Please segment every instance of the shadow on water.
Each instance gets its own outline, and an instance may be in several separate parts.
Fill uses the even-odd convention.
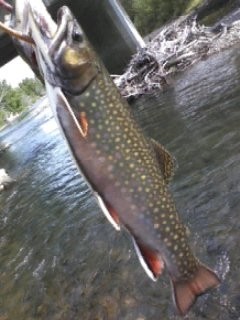
[[[83,180],[76,171],[63,141],[49,116],[39,115],[27,125],[8,135],[5,139],[14,142],[16,137],[22,137],[14,143],[5,156],[11,158],[8,169],[20,177],[12,189],[0,195],[0,318],[24,320],[35,319],[53,320],[76,319],[93,320],[102,319],[147,320],[166,319],[177,320],[171,299],[169,280],[165,275],[156,283],[152,283],[145,275],[140,267],[127,234],[115,232],[102,215]],[[182,218],[191,231],[190,239],[195,251],[201,260],[216,269],[223,282],[220,288],[200,298],[185,319],[240,319],[240,279],[238,269],[240,262],[238,244],[240,239],[238,214],[240,210],[240,110],[240,57],[237,48],[212,57],[200,63],[184,74],[179,76],[173,86],[161,94],[141,98],[132,106],[137,119],[147,134],[164,144],[177,159],[178,168],[171,186]]]

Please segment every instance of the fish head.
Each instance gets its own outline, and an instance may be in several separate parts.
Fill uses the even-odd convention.
[[[45,72],[47,79],[52,85],[61,87],[63,91],[73,95],[79,94],[83,92],[97,75],[98,73],[98,66],[96,62],[96,57],[94,51],[88,41],[84,32],[71,12],[68,7],[64,6],[59,9],[57,16],[57,23],[56,27],[52,28],[52,18],[48,15],[44,15],[33,5],[31,8],[31,17],[30,22],[32,33],[32,35],[43,61],[44,61],[47,72]]]

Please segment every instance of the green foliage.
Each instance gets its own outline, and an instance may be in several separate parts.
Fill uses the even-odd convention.
[[[11,113],[18,113],[22,111],[23,111],[24,108],[22,99],[22,95],[21,90],[17,89],[11,89],[13,90],[9,90],[5,96],[3,102],[5,106],[5,109],[9,111]]]
[[[17,88],[13,88],[4,80],[0,82],[0,127],[3,125],[7,117],[12,114],[20,113],[27,109],[27,107],[34,103],[38,98],[44,95],[44,88],[42,84],[39,80],[35,79],[24,79]]]
[[[34,79],[26,78],[19,84],[19,88],[21,89],[22,93],[30,97],[38,97],[44,94],[44,88],[42,84],[38,79]]]
[[[5,118],[5,114],[3,110],[0,110],[0,127],[4,125]]]
[[[160,27],[165,23],[170,20],[185,13],[186,7],[187,9],[191,3],[192,6],[192,0],[139,0],[120,0],[122,4],[125,8],[136,27],[143,36],[154,30]]]

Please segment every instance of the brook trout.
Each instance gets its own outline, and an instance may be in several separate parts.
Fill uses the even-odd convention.
[[[78,168],[83,174],[97,199],[102,210],[114,227],[119,231],[122,225],[131,234],[138,257],[142,266],[151,279],[156,280],[162,273],[165,267],[170,277],[173,290],[173,297],[177,310],[181,315],[185,315],[198,296],[217,286],[220,282],[216,274],[197,259],[192,252],[187,240],[186,229],[180,220],[172,197],[168,188],[168,182],[174,172],[173,159],[167,150],[157,142],[146,137],[134,119],[127,103],[122,97],[88,41],[83,31],[67,7],[62,7],[58,13],[57,25],[54,24],[41,1],[29,1],[29,9],[28,22],[32,37],[36,45],[36,53],[39,69],[42,74],[55,116],[67,141]]]

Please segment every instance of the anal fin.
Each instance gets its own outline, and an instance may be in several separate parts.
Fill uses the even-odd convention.
[[[109,205],[111,204],[106,203],[99,194],[95,192],[95,195],[98,201],[99,205],[102,210],[104,214],[107,218],[108,220],[117,231],[120,231],[120,222],[119,217],[116,211]]]
[[[150,139],[151,143],[153,148],[158,162],[160,166],[161,171],[166,182],[167,183],[171,180],[174,174],[176,165],[176,160],[166,148],[159,143],[153,139]]]
[[[148,276],[154,281],[156,281],[158,277],[162,274],[164,267],[164,263],[160,255],[143,245],[136,241],[136,239],[132,238],[137,255],[142,266]]]

